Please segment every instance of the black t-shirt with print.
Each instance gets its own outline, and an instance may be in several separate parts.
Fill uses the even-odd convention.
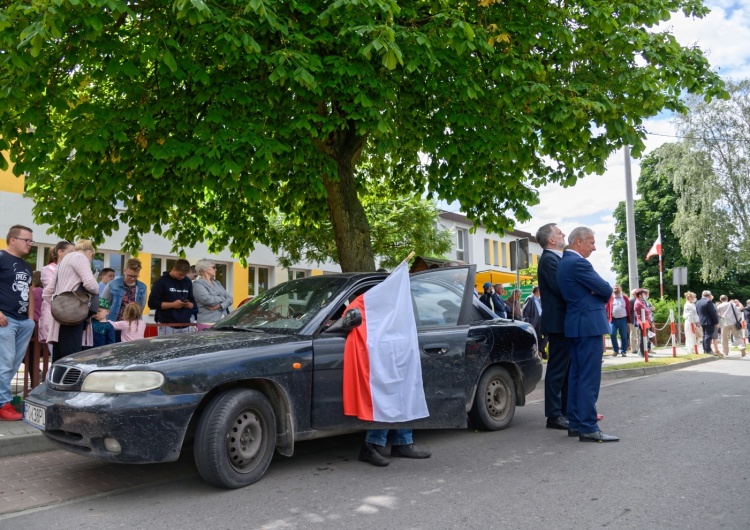
[[[28,319],[30,288],[32,277],[32,270],[30,266],[24,259],[16,257],[5,251],[0,251],[0,310],[6,316],[18,320],[24,320]]]

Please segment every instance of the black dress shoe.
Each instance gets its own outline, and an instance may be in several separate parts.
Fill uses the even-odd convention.
[[[627,357],[627,354],[625,353],[620,354],[623,356],[621,357]]]
[[[578,430],[574,429],[568,429],[568,436],[571,437],[578,437],[580,433],[579,432]]]
[[[599,443],[608,442],[618,442],[619,438],[615,436],[606,434],[600,431],[589,433],[579,433],[579,441],[584,442],[595,442]]]
[[[547,418],[546,423],[546,428],[562,430],[568,430],[568,421],[565,417],[561,416],[556,416],[558,417],[553,417]]]
[[[383,467],[390,464],[390,460],[379,453],[377,444],[365,442],[361,449],[358,459],[364,462],[368,462],[375,466]]]
[[[418,459],[423,459],[431,457],[431,452],[423,450],[421,450],[413,444],[406,445],[393,445],[391,448],[391,457],[398,457]]]

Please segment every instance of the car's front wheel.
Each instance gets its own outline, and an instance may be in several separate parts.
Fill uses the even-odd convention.
[[[260,392],[248,389],[231,389],[217,396],[202,413],[197,425],[194,448],[194,457],[198,471],[202,478],[213,485],[226,488],[237,488],[253,484],[262,478],[270,464],[275,449],[276,423],[273,409],[267,398]]]
[[[480,379],[475,396],[474,403],[469,415],[473,423],[491,431],[504,429],[509,425],[514,415],[516,404],[516,393],[515,382],[506,369],[499,366],[491,366],[485,371]]]

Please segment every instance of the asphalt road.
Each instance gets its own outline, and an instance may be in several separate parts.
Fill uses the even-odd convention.
[[[543,428],[543,407],[540,401],[518,409],[510,429],[501,432],[449,431],[417,431],[417,443],[434,451],[432,459],[419,461],[396,458],[388,468],[378,468],[356,461],[361,435],[301,443],[294,458],[276,457],[264,479],[251,487],[232,491],[219,490],[202,483],[187,460],[174,465],[173,475],[159,467],[158,484],[132,487],[0,517],[0,528],[39,529],[62,525],[67,528],[230,529],[449,529],[628,528],[731,529],[750,528],[750,461],[748,457],[750,394],[750,358],[737,357],[653,376],[616,382],[602,388],[598,409],[605,415],[601,430],[620,436],[622,442],[607,444],[582,443],[563,432]],[[112,476],[131,467],[95,463]]]

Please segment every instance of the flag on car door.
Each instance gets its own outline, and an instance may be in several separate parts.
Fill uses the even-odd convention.
[[[381,283],[355,299],[346,309],[356,308],[361,311],[363,323],[349,333],[345,344],[343,375],[343,396],[344,414],[368,421],[392,423],[409,421],[429,416],[424,393],[417,332],[411,297],[409,275],[405,260]]]

